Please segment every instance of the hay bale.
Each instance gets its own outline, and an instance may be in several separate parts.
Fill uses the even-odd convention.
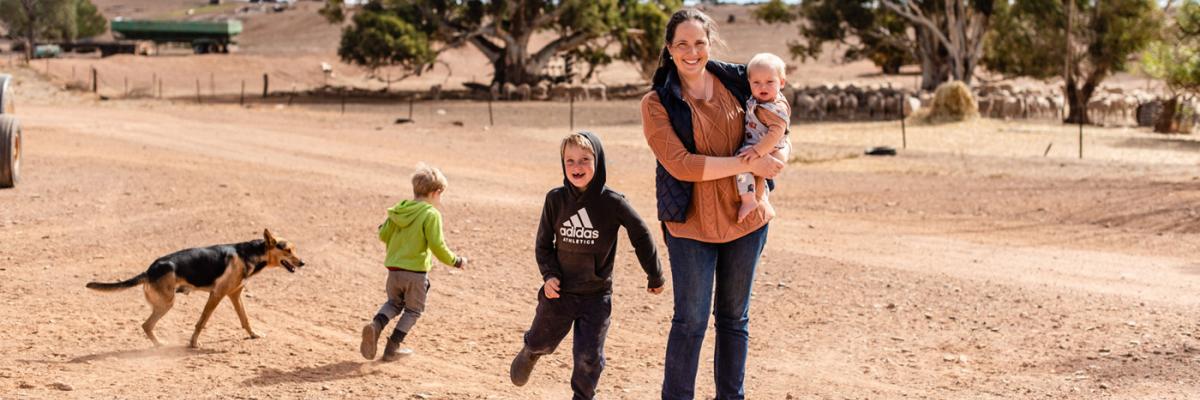
[[[960,81],[945,82],[937,88],[934,94],[931,105],[926,110],[920,110],[913,115],[914,122],[938,123],[957,122],[975,119],[979,117],[978,106],[974,97],[967,85]]]

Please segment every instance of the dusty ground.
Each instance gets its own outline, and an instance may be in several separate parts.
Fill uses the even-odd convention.
[[[141,101],[102,102],[57,91],[27,70],[18,70],[19,114],[26,126],[24,180],[17,189],[0,191],[0,303],[0,398],[340,398],[545,399],[569,397],[569,351],[545,358],[525,389],[507,384],[506,368],[532,316],[539,281],[531,249],[543,193],[560,182],[556,142],[567,129],[566,105],[550,103],[496,104],[496,126],[488,128],[484,103],[420,103],[415,108],[416,125],[392,125],[394,118],[407,116],[406,106],[352,106],[343,117],[336,106],[212,105]],[[867,145],[902,145],[895,122],[793,126],[798,154],[772,197],[782,216],[774,221],[754,292],[748,394],[757,399],[955,398],[1059,398],[1187,399],[1200,390],[1200,321],[1196,320],[1200,277],[1200,173],[1200,143],[1193,137],[1165,137],[1141,131],[1086,129],[1085,160],[1076,159],[1075,128],[994,121],[909,129],[908,148],[892,159],[859,156]],[[382,247],[373,234],[386,208],[409,193],[408,175],[419,160],[439,165],[452,181],[444,209],[451,246],[476,261],[465,271],[435,268],[429,310],[410,337],[417,354],[397,363],[364,362],[357,354],[357,331],[383,300]],[[153,349],[139,329],[150,310],[137,289],[109,294],[84,290],[86,281],[123,279],[142,271],[155,257],[180,248],[254,239],[264,227],[295,242],[309,265],[294,275],[272,270],[249,282],[247,307],[252,323],[267,338],[247,340],[230,306],[220,305],[195,351],[183,347],[205,299],[204,294],[183,295],[157,329],[173,345]],[[629,246],[622,242],[602,398],[656,399],[671,308],[671,288],[662,296],[647,295]],[[576,124],[602,133],[610,156],[610,184],[628,195],[644,216],[653,217],[653,159],[642,139],[636,102],[580,103]],[[698,387],[702,399],[711,396],[711,352],[704,353]]]

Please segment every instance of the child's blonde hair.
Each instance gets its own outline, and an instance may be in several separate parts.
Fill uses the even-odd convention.
[[[747,65],[747,70],[758,68],[769,68],[775,71],[779,78],[786,78],[786,64],[781,58],[771,53],[758,53],[751,58]]]
[[[560,146],[560,159],[565,154],[565,150],[569,144],[585,150],[595,156],[595,150],[591,141],[579,131],[568,135],[562,139]]]
[[[435,167],[426,164],[422,162],[417,164],[416,171],[411,175],[412,188],[415,197],[425,197],[435,192],[448,188],[448,180],[440,170]]]

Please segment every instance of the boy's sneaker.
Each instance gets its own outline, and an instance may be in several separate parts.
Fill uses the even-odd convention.
[[[533,354],[526,348],[522,349],[513,360],[510,369],[510,378],[513,384],[517,386],[522,386],[528,381],[534,366],[540,356]]]
[[[369,360],[373,360],[376,354],[379,331],[380,330],[376,328],[374,323],[368,323],[363,327],[362,334],[362,341],[360,347],[360,351],[363,357]]]
[[[388,362],[411,355],[414,351],[409,348],[399,348],[401,342],[396,342],[389,340],[385,346],[381,361]]]

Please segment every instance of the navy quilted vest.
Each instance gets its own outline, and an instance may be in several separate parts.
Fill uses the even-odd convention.
[[[682,97],[679,79],[673,67],[656,74],[653,87],[669,117],[673,130],[689,152],[696,153],[691,110]],[[660,163],[656,163],[656,189],[658,220],[666,222],[685,222],[693,193],[693,183],[679,180],[672,176]],[[711,59],[706,65],[706,69],[715,76],[736,99],[739,104],[745,104],[751,94],[745,65],[728,63]]]

